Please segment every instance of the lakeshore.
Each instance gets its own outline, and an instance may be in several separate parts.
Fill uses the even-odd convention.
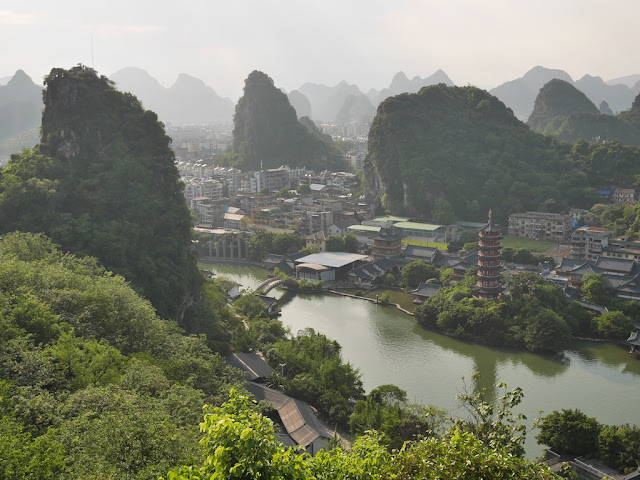
[[[491,347],[454,338],[420,327],[413,318],[393,307],[340,295],[310,295],[274,290],[269,294],[279,298],[282,313],[280,320],[294,333],[309,326],[341,343],[343,358],[359,369],[367,392],[382,384],[394,384],[407,391],[410,401],[436,405],[455,415],[463,415],[455,396],[463,391],[463,376],[469,384],[474,371],[480,371],[479,387],[491,386],[504,381],[510,388],[521,387],[526,395],[518,411],[525,414],[531,423],[541,409],[544,415],[564,408],[576,408],[606,424],[640,423],[636,407],[640,394],[640,362],[628,354],[628,350],[611,343],[576,341],[562,355],[546,356],[515,349]],[[255,265],[205,264],[219,275],[231,277],[248,289],[267,278],[267,272]],[[530,432],[526,446],[528,457],[532,458],[542,453],[542,448],[535,443],[534,434]]]

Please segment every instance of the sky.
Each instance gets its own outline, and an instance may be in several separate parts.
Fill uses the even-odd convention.
[[[343,80],[365,91],[387,87],[396,73],[402,71],[409,77],[425,77],[442,68],[456,85],[474,85],[488,89],[520,77],[536,65],[565,70],[575,81],[587,73],[607,80],[640,72],[640,28],[636,27],[640,14],[640,1],[634,0],[477,0],[225,0],[184,0],[176,2],[141,0],[0,0],[0,77],[10,76],[21,68],[38,84],[53,67],[69,68],[80,63],[93,67],[106,77],[121,69],[132,66],[142,68],[168,88],[182,72],[201,79],[219,94],[235,100],[241,95],[245,77],[254,69],[267,73],[279,87],[289,91],[309,82],[333,86]]]

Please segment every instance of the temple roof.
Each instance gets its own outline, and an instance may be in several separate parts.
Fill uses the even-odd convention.
[[[501,228],[497,225],[493,223],[492,218],[492,212],[490,209],[489,214],[489,216],[488,223],[483,226],[479,231],[481,232],[500,233],[502,232]]]

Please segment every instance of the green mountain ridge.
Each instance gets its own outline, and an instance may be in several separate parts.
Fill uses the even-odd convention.
[[[364,166],[366,191],[369,198],[383,198],[383,204],[390,212],[403,212],[421,218],[431,218],[436,199],[448,200],[458,218],[472,218],[480,212],[493,209],[496,220],[504,223],[510,213],[529,210],[558,211],[574,204],[590,204],[597,198],[580,166],[571,160],[569,147],[532,131],[523,123],[500,101],[487,92],[474,87],[449,87],[441,85],[423,88],[418,94],[405,94],[389,98],[380,105],[369,134],[369,151]]]
[[[596,141],[611,141],[616,140],[628,145],[640,146],[640,101],[637,96],[629,110],[616,115],[604,114],[580,91],[569,83],[555,79],[549,82],[542,88],[537,96],[534,109],[527,123],[534,130],[542,133],[555,135],[558,139],[574,143],[579,140]],[[608,103],[602,107],[608,109]]]
[[[253,71],[245,81],[244,93],[237,103],[234,124],[231,162],[242,169],[257,170],[264,168],[276,168],[282,165],[299,166],[306,166],[318,171],[326,169],[341,170],[346,168],[346,163],[337,147],[330,139],[311,130],[298,120],[296,112],[289,102],[287,95],[275,87],[273,80],[262,72]]]
[[[542,133],[553,133],[559,130],[566,119],[572,114],[577,113],[599,114],[598,108],[588,99],[586,95],[569,83],[563,80],[557,79],[553,79],[543,86],[536,98],[533,111],[528,119],[527,124],[533,130]]]
[[[41,143],[32,150],[13,155],[7,167],[0,174],[0,233],[18,230],[46,233],[65,250],[81,255],[94,255],[109,269],[124,276],[141,293],[151,301],[163,318],[179,319],[193,301],[201,281],[191,249],[191,218],[182,193],[182,187],[167,136],[155,113],[144,110],[134,95],[118,92],[109,80],[89,68],[78,66],[69,70],[53,69],[46,78]]]

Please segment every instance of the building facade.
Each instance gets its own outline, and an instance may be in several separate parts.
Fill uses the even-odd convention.
[[[510,236],[535,239],[539,239],[559,241],[563,241],[569,238],[572,226],[572,217],[568,215],[540,212],[528,212],[524,213],[515,213],[509,216],[508,233]]]
[[[607,247],[611,232],[602,227],[595,227],[587,226],[576,229],[571,236],[571,259],[582,260],[596,261],[600,256],[605,248]]]

